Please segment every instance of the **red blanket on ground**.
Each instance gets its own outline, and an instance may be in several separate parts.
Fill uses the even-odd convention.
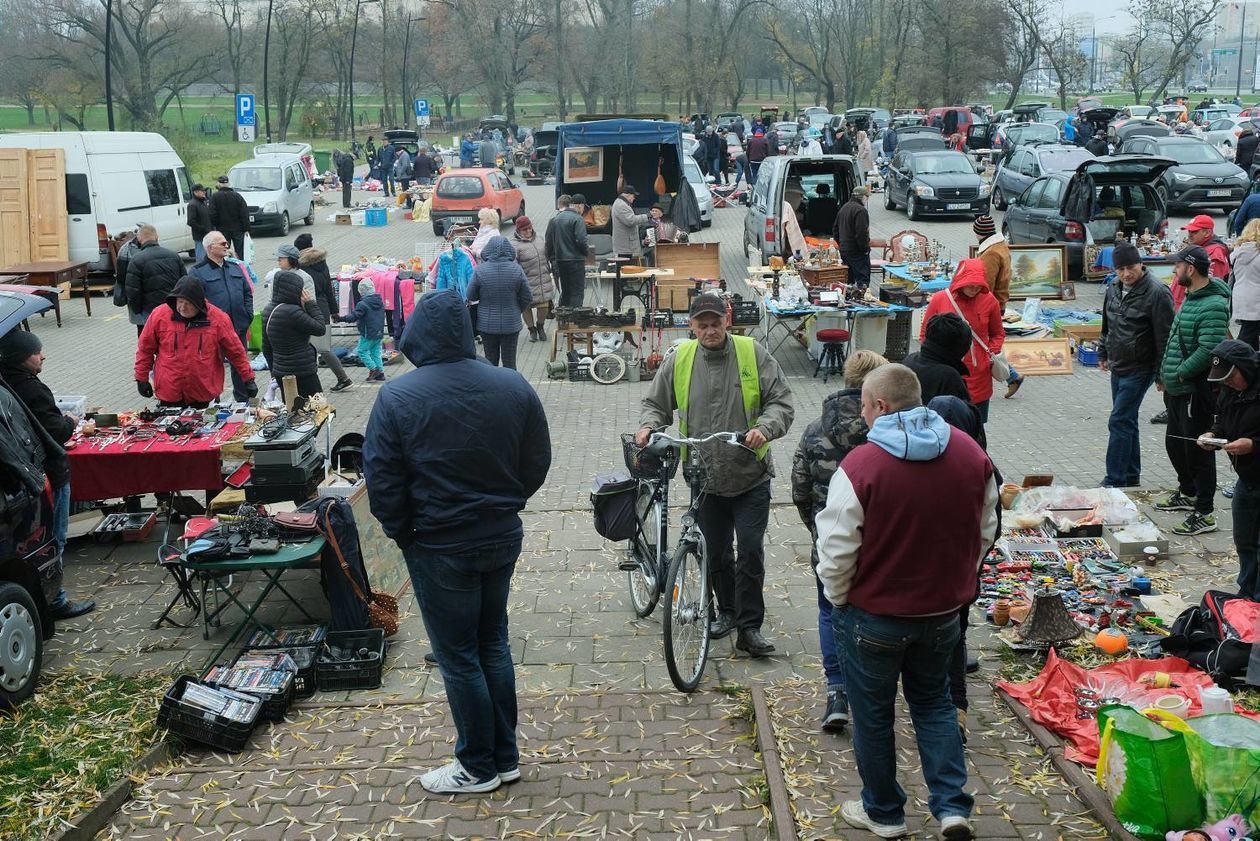
[[[1100,742],[1096,718],[1077,718],[1076,687],[1097,688],[1101,697],[1120,697],[1122,701],[1141,709],[1152,704],[1157,697],[1170,694],[1183,696],[1191,700],[1190,716],[1200,713],[1199,688],[1215,686],[1214,680],[1181,658],[1167,657],[1155,660],[1129,659],[1087,670],[1060,658],[1052,648],[1041,673],[1034,680],[1020,684],[1000,682],[994,685],[1025,705],[1034,721],[1066,740],[1065,755],[1070,760],[1092,767],[1097,763]],[[1164,671],[1170,675],[1175,686],[1153,690],[1138,681],[1141,674]],[[1236,712],[1248,714],[1244,709],[1236,706]]]

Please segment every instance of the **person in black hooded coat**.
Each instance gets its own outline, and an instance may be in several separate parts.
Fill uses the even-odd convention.
[[[317,356],[309,338],[323,335],[327,329],[320,309],[313,293],[304,288],[302,278],[294,272],[281,271],[274,278],[272,300],[263,314],[263,353],[273,377],[280,380],[289,375],[297,377],[297,395],[306,398],[322,392],[323,388],[318,375]]]
[[[902,363],[914,371],[919,379],[922,391],[922,400],[925,405],[934,397],[942,395],[952,395],[970,404],[970,396],[963,377],[967,374],[967,369],[962,360],[970,349],[972,340],[971,332],[967,322],[955,313],[950,312],[936,315],[928,323],[920,351],[906,357]]]
[[[294,246],[299,249],[298,266],[311,277],[315,288],[315,300],[322,314],[325,325],[329,325],[340,308],[336,286],[332,280],[326,250],[314,246],[313,237],[307,232],[295,238]],[[337,392],[350,387],[352,383],[331,345],[331,333],[329,330],[322,339],[314,342],[319,358],[338,380],[331,390]]]

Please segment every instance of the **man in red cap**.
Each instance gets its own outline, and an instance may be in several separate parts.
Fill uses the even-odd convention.
[[[1230,270],[1230,247],[1214,234],[1214,220],[1209,215],[1201,214],[1196,216],[1180,229],[1187,232],[1188,244],[1200,246],[1206,250],[1210,258],[1209,276],[1223,280],[1227,280]],[[1174,283],[1172,289],[1175,309],[1179,309],[1186,296],[1186,287]]]

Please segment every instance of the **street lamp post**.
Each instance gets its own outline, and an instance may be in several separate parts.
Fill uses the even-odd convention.
[[[112,132],[115,128],[112,89],[112,43],[113,15],[112,10],[113,0],[107,0],[106,7],[104,58],[105,63],[104,74],[105,93],[107,112],[108,130]]]
[[[270,119],[269,96],[269,43],[273,6],[273,0],[268,0],[267,20],[265,29],[264,50],[263,87],[266,143],[271,143],[272,135]]]
[[[1243,47],[1245,40],[1245,30],[1247,6],[1247,1],[1241,4],[1242,9],[1237,69],[1236,82],[1236,98],[1240,97],[1243,59]]]
[[[411,39],[411,28],[413,23],[426,21],[425,16],[408,16],[405,33],[403,71],[403,89],[404,113],[411,109],[412,104],[410,100],[411,96],[410,79],[409,51]],[[413,118],[416,122],[416,130],[419,131],[418,119],[413,112]]]
[[[356,132],[356,119],[354,101],[354,68],[355,52],[357,44],[357,34],[360,10],[362,6],[371,3],[381,2],[381,0],[356,0],[349,65],[349,101],[352,145],[357,141]]]

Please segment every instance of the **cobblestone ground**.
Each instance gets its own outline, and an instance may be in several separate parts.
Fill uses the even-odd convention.
[[[840,801],[858,790],[848,740],[817,733],[822,687],[807,533],[788,502],[787,475],[793,447],[828,392],[801,348],[785,343],[778,355],[793,389],[798,418],[787,438],[773,445],[778,472],[767,542],[767,632],[779,650],[765,661],[737,655],[730,640],[715,643],[702,694],[686,699],[671,690],[662,660],[659,619],[634,620],[614,551],[591,530],[587,492],[593,474],[621,466],[617,433],[633,428],[645,384],[600,385],[546,380],[547,346],[521,341],[520,370],[539,391],[550,419],[555,461],[547,483],[526,509],[526,544],[511,597],[511,643],[523,700],[525,781],[485,799],[427,798],[409,781],[416,771],[448,755],[452,739],[440,676],[424,666],[425,637],[410,594],[404,595],[402,630],[391,643],[383,686],[372,692],[322,694],[297,708],[286,723],[258,730],[249,752],[230,760],[194,749],[141,785],[137,802],[118,815],[107,837],[341,837],[580,837],[606,834],[658,839],[769,836],[759,801],[763,771],[744,723],[716,687],[762,682],[768,694],[803,837],[859,837],[834,823]],[[123,671],[196,669],[224,639],[225,630],[150,629],[173,589],[153,562],[156,541],[113,547],[77,540],[68,549],[67,588],[77,597],[95,597],[101,609],[63,626],[49,646],[49,667]],[[987,688],[998,662],[996,640],[978,628],[971,637],[985,667],[974,685],[970,762],[983,838],[1092,838],[1098,827],[1077,816],[1084,808],[995,704]],[[994,400],[989,427],[992,454],[1005,475],[1052,471],[1058,482],[1092,486],[1101,479],[1110,391],[1105,374],[1079,366],[1071,376],[1031,379],[1014,400]],[[89,394],[89,404],[120,410],[140,405],[130,376],[136,336],[121,312],[99,297],[90,319],[77,299],[66,304],[63,330],[46,317],[33,324],[49,355],[44,377],[61,394]],[[1236,570],[1225,510],[1220,533],[1173,542],[1174,556],[1155,570],[1157,585],[1195,600],[1206,586],[1227,585]],[[428,226],[397,221],[379,229],[335,227],[320,214],[312,232],[334,267],[364,255],[407,256],[436,242]],[[722,242],[723,274],[737,291],[743,287],[742,208],[717,209],[714,225],[698,238]],[[363,429],[377,387],[358,384],[334,398],[338,432]],[[1140,499],[1172,481],[1158,426],[1143,425],[1146,462]],[[915,223],[960,256],[974,239],[968,221]],[[916,756],[904,738],[902,773],[918,814],[925,813]],[[531,187],[525,195],[537,228],[550,216],[551,188]],[[884,235],[909,227],[901,213],[890,214],[872,202],[873,228]],[[316,576],[295,577],[295,594],[311,605],[323,604]],[[1081,284],[1075,308],[1098,308],[1100,288]],[[297,621],[296,613],[272,605],[260,614],[269,622]],[[269,254],[282,240],[260,238],[259,254]],[[235,586],[254,594],[260,582],[243,577]],[[1159,408],[1153,391],[1141,414],[1148,417]],[[1156,513],[1155,520],[1166,531],[1176,519]],[[392,378],[409,366],[402,362],[386,369]]]

